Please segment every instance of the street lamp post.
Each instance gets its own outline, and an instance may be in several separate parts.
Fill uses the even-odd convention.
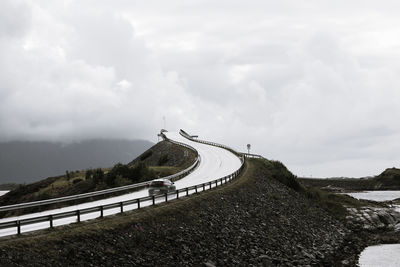
[[[164,128],[165,130],[166,128],[166,118],[167,117],[163,116]]]

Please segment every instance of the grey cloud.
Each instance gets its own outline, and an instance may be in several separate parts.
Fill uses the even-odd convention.
[[[347,171],[352,176],[375,174],[399,159],[395,152],[398,148],[395,141],[399,134],[400,98],[397,55],[400,44],[396,37],[396,27],[400,22],[392,10],[397,8],[395,1],[385,1],[378,6],[374,1],[335,2],[305,1],[184,1],[145,1],[68,1],[62,4],[53,1],[21,2],[10,2],[2,2],[0,30],[0,140],[76,140],[104,137],[152,139],[163,124],[162,117],[166,116],[168,129],[184,128],[207,138],[244,150],[247,143],[253,144],[253,152],[284,161],[296,174],[313,174],[317,176],[341,175]]]
[[[0,38],[14,38],[22,36],[27,32],[30,26],[31,20],[31,9],[29,5],[23,1],[18,0],[14,1],[8,0],[3,0],[0,5]]]

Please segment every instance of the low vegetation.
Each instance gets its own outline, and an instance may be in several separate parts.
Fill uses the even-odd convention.
[[[151,156],[152,156],[153,152],[152,150],[148,150],[146,151],[140,155],[139,159],[141,160],[139,161],[143,161],[145,160]]]
[[[338,194],[332,193],[322,190],[318,188],[310,187],[309,188],[305,187],[299,179],[288,170],[284,164],[278,161],[263,160],[265,166],[268,171],[271,178],[275,179],[283,184],[304,195],[308,198],[316,202],[323,208],[329,212],[337,218],[343,221],[348,213],[346,207],[352,207],[359,208],[364,204],[362,202],[354,198],[344,194]]]
[[[109,169],[91,169],[84,171],[68,171],[64,176],[53,177],[28,185],[21,185],[0,198],[0,205],[9,205],[14,204],[48,199],[71,195],[84,193],[116,187],[151,180],[162,174],[162,170],[154,171],[142,162],[140,162],[131,167],[120,163]],[[33,212],[38,210],[34,209],[26,209],[25,212]],[[18,213],[11,213],[9,215],[20,214]],[[57,207],[55,206],[49,206],[47,208]]]
[[[377,182],[378,183],[379,183],[381,187],[391,188],[396,189],[400,189],[400,169],[394,168],[389,168],[387,169],[377,177],[375,178]]]
[[[167,141],[161,141],[128,164],[128,166],[133,166],[139,162],[143,162],[150,166],[159,166],[178,167],[182,169],[189,167],[195,160],[197,156],[195,152],[189,149],[172,143]]]
[[[271,177],[277,180],[283,184],[295,190],[295,191],[304,193],[306,191],[303,185],[298,181],[297,177],[290,172],[283,163],[279,162],[281,161],[264,160],[264,163],[266,168],[269,172]]]
[[[5,184],[0,184],[0,191],[7,191],[14,190],[14,189],[18,188],[19,184],[15,183],[3,183]]]
[[[111,168],[102,168],[90,169],[82,171],[71,171],[67,170],[64,175],[49,178],[27,185],[19,185],[11,191],[5,195],[0,197],[0,206],[16,204],[66,196],[85,193],[147,181],[157,178],[171,175],[180,171],[189,165],[193,164],[194,156],[189,153],[190,157],[183,157],[185,148],[168,143],[160,142],[142,154],[134,161],[128,164],[118,163]],[[36,208],[31,208],[22,211],[0,214],[2,216],[18,215],[22,213],[40,211]],[[50,205],[45,207],[46,209],[60,207],[59,205]],[[77,204],[85,200],[80,200],[73,203],[65,203],[62,205]],[[181,160],[175,160],[179,157]]]
[[[165,165],[168,161],[168,154],[164,154],[159,158],[158,163],[158,165],[161,166]]]
[[[132,167],[120,163],[116,164],[113,168],[104,173],[102,169],[90,170],[86,172],[86,179],[92,179],[94,185],[96,190],[99,190],[107,188],[126,185],[126,184],[137,183],[153,179],[156,177],[155,173],[148,168],[143,162],[139,162]]]
[[[175,174],[182,170],[183,169],[179,167],[169,166],[150,166],[149,169],[155,173],[156,177],[163,177]]]

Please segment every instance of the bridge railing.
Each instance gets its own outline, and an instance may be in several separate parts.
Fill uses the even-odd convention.
[[[56,221],[67,218],[76,217],[76,222],[81,222],[81,216],[89,214],[97,213],[96,216],[101,218],[105,216],[105,211],[118,208],[121,213],[126,211],[125,207],[135,205],[135,208],[139,209],[144,206],[156,205],[157,203],[164,202],[182,197],[182,192],[186,196],[220,186],[233,180],[240,175],[245,165],[245,161],[246,157],[241,153],[239,153],[230,148],[216,143],[198,140],[195,140],[203,143],[227,149],[234,152],[236,155],[240,155],[241,165],[237,170],[230,174],[212,181],[191,186],[179,189],[172,193],[168,193],[159,195],[148,196],[124,201],[87,208],[47,215],[44,215],[31,218],[7,221],[0,224],[0,230],[9,229],[14,229],[14,232],[5,234],[0,232],[0,236],[16,234],[20,234],[24,231],[23,227],[30,226],[40,223],[48,223],[48,226],[43,228],[53,228]],[[185,144],[171,140],[168,141],[182,145],[191,149],[195,150],[198,156],[195,164],[188,168],[191,172],[200,162],[200,156],[194,148],[186,144]]]
[[[264,158],[263,156],[256,154],[245,153],[239,152],[228,146],[213,142],[206,141],[195,138],[194,138],[183,130],[181,129],[179,133],[184,137],[190,140],[195,142],[202,143],[218,147],[223,148],[233,153],[241,158],[243,157],[248,158]]]
[[[184,137],[192,141],[205,144],[214,146],[226,149],[227,150],[238,156],[239,158],[243,158],[241,156],[242,153],[238,152],[232,148],[228,146],[221,144],[213,142],[211,142],[194,138],[183,130],[181,129],[179,133]]]
[[[14,233],[9,233],[6,235],[19,234],[24,232],[23,227],[41,223],[48,223],[48,226],[41,228],[53,228],[56,221],[62,219],[75,217],[75,222],[81,222],[81,218],[83,215],[95,213],[97,218],[101,218],[105,216],[105,211],[118,208],[120,213],[122,213],[126,211],[125,207],[134,205],[133,209],[139,209],[144,206],[148,206],[155,205],[161,202],[167,202],[173,199],[178,199],[181,197],[205,191],[209,189],[217,187],[227,183],[233,180],[239,176],[244,167],[243,163],[240,168],[233,173],[212,181],[191,186],[179,189],[174,192],[163,194],[143,197],[99,206],[58,213],[49,215],[44,215],[31,218],[16,220],[0,223],[0,230],[9,229],[9,228],[14,229]],[[0,235],[2,235],[1,231]]]
[[[261,155],[248,153],[242,153],[243,156],[247,158],[265,158]]]
[[[4,206],[0,206],[0,212],[4,212],[29,208],[61,203],[73,201],[88,198],[99,196],[104,196],[115,193],[119,193],[135,189],[143,188],[147,186],[151,181],[145,181],[147,182],[138,183],[119,187],[102,190],[86,193],[44,200],[22,203]],[[196,149],[195,149],[189,145],[179,142],[174,141],[174,143],[183,146],[192,150],[196,153],[196,160],[192,165],[185,169],[175,174],[160,178],[162,179],[168,179],[174,182],[178,180],[192,172],[200,163],[201,159]]]

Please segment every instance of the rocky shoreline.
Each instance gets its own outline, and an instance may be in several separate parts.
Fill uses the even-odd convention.
[[[400,214],[399,209],[400,199],[385,201],[361,200],[358,206],[346,206],[348,213],[346,217],[346,226],[351,232],[347,237],[343,248],[336,258],[341,260],[337,261],[335,265],[339,266],[343,265],[358,266],[358,261],[360,254],[366,247],[371,246],[385,244],[400,244]],[[358,185],[356,179],[299,179],[309,187],[316,187],[328,192],[339,193],[350,193],[364,192],[359,188],[365,187],[365,181],[361,181]],[[371,191],[372,187],[379,187],[379,185],[370,183],[366,189]],[[390,190],[397,190],[397,187],[394,187]]]
[[[334,266],[358,266],[359,258],[362,251],[366,248],[370,246],[385,244],[396,244],[400,243],[400,234],[398,231],[382,230],[361,230],[353,229],[349,235],[347,236],[343,246],[338,252],[334,261]]]

